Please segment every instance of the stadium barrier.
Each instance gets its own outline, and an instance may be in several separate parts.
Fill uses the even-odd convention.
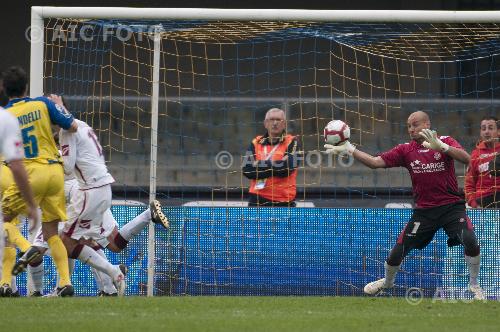
[[[157,226],[154,284],[154,295],[362,295],[362,288],[368,282],[383,276],[383,262],[411,213],[411,209],[261,208],[237,208],[189,207],[164,207],[172,226],[168,232]],[[441,296],[453,296],[454,292],[466,290],[468,275],[461,247],[447,248],[445,232],[439,231],[432,243],[422,251],[414,250],[406,259],[396,280],[396,287],[388,293],[395,296],[403,296],[409,287],[418,287],[428,296],[433,296],[439,289]],[[489,298],[498,298],[498,277],[500,270],[500,210],[470,210],[469,214],[474,224],[481,245],[482,259],[480,282]],[[111,262],[128,264],[129,270],[126,295],[146,295],[148,233],[144,231],[129,243],[128,247],[121,254],[107,253]],[[78,296],[91,296],[98,293],[89,267],[83,267],[77,262],[72,278]],[[117,205],[111,210],[121,226],[143,211],[146,207]],[[54,287],[56,278],[51,258],[45,257],[45,293]],[[26,273],[18,277],[18,286],[22,294],[26,294]]]

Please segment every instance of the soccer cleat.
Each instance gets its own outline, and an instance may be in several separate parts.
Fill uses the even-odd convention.
[[[74,295],[74,287],[70,284],[69,284],[62,287],[58,287],[56,290],[56,292],[55,296],[62,297],[70,297]]]
[[[30,297],[41,297],[44,295],[39,291],[33,291],[32,293],[31,291]]]
[[[118,292],[118,296],[123,296],[125,293],[126,285],[125,281],[125,277],[128,271],[128,269],[125,265],[121,264],[120,265],[116,267],[119,269],[119,273],[113,278],[113,283]]]
[[[118,296],[118,293],[108,293],[103,291],[99,291],[98,296],[101,297],[113,297]]]
[[[386,286],[385,279],[386,278],[384,278],[368,283],[364,288],[364,293],[365,293],[369,295],[376,295],[382,291],[382,290],[387,288],[391,288],[393,286]]]
[[[6,284],[4,284],[0,286],[0,297],[12,297],[13,293],[11,288],[10,285]]]
[[[53,289],[53,291],[49,293],[42,296],[42,297],[46,298],[44,297],[57,297],[58,288],[57,287]]]
[[[486,300],[486,298],[484,294],[482,289],[479,284],[473,284],[475,285],[469,284],[469,289],[474,296],[474,300]]]
[[[167,230],[169,227],[169,222],[167,218],[161,209],[161,205],[159,201],[158,200],[154,200],[150,202],[151,219],[154,223],[163,225]]]
[[[34,247],[30,247],[15,264],[12,270],[12,274],[15,276],[25,271],[29,263],[40,257],[41,255],[40,251]]]

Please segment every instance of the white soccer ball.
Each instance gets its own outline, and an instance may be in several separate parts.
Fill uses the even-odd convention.
[[[333,145],[338,145],[346,141],[350,138],[350,129],[347,124],[340,120],[333,120],[328,123],[324,129],[324,133],[325,143]]]

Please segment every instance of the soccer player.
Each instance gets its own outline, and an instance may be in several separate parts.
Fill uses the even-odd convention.
[[[0,297],[19,297],[20,295],[17,287],[16,278],[13,276],[9,282],[8,278],[12,275],[11,271],[16,259],[16,246],[7,241],[7,243],[0,255],[3,254],[3,260],[0,264],[6,271],[4,273],[0,270]],[[11,185],[15,185],[15,181],[12,172],[6,163],[2,162],[0,166],[0,197],[3,196],[4,191]],[[14,220],[10,222],[20,228],[23,221],[26,219],[25,216],[19,216]],[[41,230],[39,222],[36,227]],[[1,278],[3,274],[5,279]],[[21,145],[20,147],[22,151]],[[40,220],[39,216],[38,220]]]
[[[21,130],[25,157],[24,162],[36,201],[40,206],[42,213],[42,230],[50,248],[60,279],[58,287],[60,296],[72,296],[74,292],[70,279],[68,265],[68,256],[65,247],[58,234],[58,224],[66,219],[64,196],[64,174],[61,157],[60,157],[52,135],[52,126],[55,125],[72,132],[77,131],[77,125],[72,116],[64,112],[64,108],[44,97],[32,98],[27,97],[27,75],[21,67],[12,67],[3,73],[3,89],[9,100],[6,110],[17,118]],[[22,236],[17,228],[11,221],[26,210],[26,205],[21,196],[19,188],[12,184],[5,191],[2,201],[4,209],[3,214],[9,242],[15,244],[24,254],[21,261],[28,262],[41,255],[37,250],[30,250],[30,243]],[[13,270],[13,275],[17,272]]]
[[[102,148],[93,130],[84,121],[76,120],[79,129],[75,134],[63,130],[59,131],[59,141],[64,162],[64,170],[66,174],[75,174],[79,188],[72,196],[68,208],[68,221],[63,228],[62,239],[68,251],[70,258],[78,259],[100,271],[104,272],[112,278],[120,296],[125,293],[125,278],[126,270],[123,265],[117,266],[112,265],[92,248],[80,242],[79,239],[97,239],[101,237],[103,218],[104,214],[111,206],[112,195],[111,184],[115,181],[108,171],[104,160]],[[61,97],[51,94],[51,99],[58,105],[64,105]]]
[[[148,209],[126,225],[118,233],[117,224],[110,211],[111,203],[111,184],[115,181],[109,173],[105,164],[102,149],[97,137],[92,129],[84,121],[76,120],[79,126],[79,131],[75,134],[60,131],[59,137],[66,175],[74,173],[78,181],[78,190],[74,190],[68,210],[69,219],[65,226],[63,233],[63,239],[68,245],[68,252],[74,251],[69,257],[77,258],[76,251],[80,250],[82,244],[76,241],[82,238],[96,240],[102,247],[106,247],[115,252],[119,252],[125,248],[131,237],[139,233],[151,222],[160,223],[168,229],[168,221],[161,210],[161,206],[157,200],[152,201]],[[106,259],[103,251],[93,249],[101,258]],[[103,272],[113,277],[111,273],[96,266],[92,266],[97,270]],[[117,286],[118,294],[123,293]],[[62,99],[55,102],[62,103]]]
[[[0,153],[3,157],[5,162],[8,163],[13,179],[26,203],[27,210],[27,214],[31,223],[30,228],[35,227],[38,222],[37,206],[30,186],[28,180],[28,176],[23,163],[24,154],[23,152],[21,134],[17,120],[0,107]],[[4,235],[2,214],[0,213],[0,277],[2,277],[2,265],[4,250]],[[8,296],[12,296],[12,291],[9,286],[0,288],[0,297]],[[6,250],[8,255],[12,255],[12,251],[15,260],[15,248],[10,248]],[[1,213],[1,203],[0,205],[0,211]]]
[[[494,159],[496,154],[500,153],[499,131],[498,127],[499,123],[497,118],[492,116],[486,116],[481,120],[480,127],[480,141],[472,152],[471,159],[465,178],[465,188],[466,200],[469,205],[474,208],[478,207],[489,208],[500,208],[500,181],[495,177],[490,174],[491,168],[489,168],[490,161]]]
[[[400,234],[385,263],[385,278],[371,282],[364,287],[364,293],[374,295],[384,289],[393,287],[396,275],[405,256],[413,249],[423,249],[429,244],[438,230],[442,227],[448,236],[448,246],[462,245],[465,250],[465,258],[470,272],[469,290],[474,294],[474,298],[480,300],[484,299],[484,295],[478,283],[478,279],[480,260],[480,248],[471,222],[466,214],[465,203],[458,191],[457,179],[455,174],[454,159],[468,165],[470,158],[468,154],[455,139],[448,136],[438,137],[436,133],[430,129],[431,123],[428,116],[425,112],[420,111],[410,114],[407,123],[407,128],[411,139],[410,143],[401,144],[378,156],[373,156],[356,148],[348,141],[344,144],[339,146],[325,145],[326,153],[347,153],[368,167],[374,168],[406,167],[411,177],[416,206],[410,220]]]
[[[91,241],[81,241],[80,244],[86,244],[90,246],[101,256],[107,260],[102,248],[106,248],[114,252],[121,252],[127,245],[129,240],[134,236],[138,234],[151,222],[163,225],[168,230],[168,220],[161,210],[161,205],[156,199],[150,203],[150,207],[129,222],[120,229],[118,229],[118,225],[109,208],[103,215],[103,220],[101,230],[101,236]],[[107,274],[92,268],[99,290],[99,296],[112,296],[117,295],[117,290],[113,283],[113,281]],[[43,288],[43,268],[42,259],[36,261],[28,267],[34,284],[34,291],[30,296],[41,296]],[[79,188],[77,179],[72,178],[65,180],[65,194],[68,202],[72,202],[71,197],[77,195]],[[42,234],[38,232],[32,245],[42,250],[48,250],[48,245],[44,242]]]
[[[84,246],[86,252],[91,253],[87,245],[97,252],[103,259],[108,261],[102,249],[106,247],[115,252],[119,252],[125,248],[130,238],[138,234],[151,222],[159,223],[168,229],[168,220],[161,210],[161,204],[155,200],[150,203],[150,208],[129,222],[120,231],[109,207],[104,213],[92,205],[92,199],[87,199],[86,209],[75,203],[84,191],[90,197],[99,200],[100,196],[95,196],[96,187],[101,187],[105,190],[111,192],[110,185],[114,180],[108,172],[102,153],[102,149],[94,132],[86,123],[79,120],[75,120],[79,125],[79,131],[74,135],[61,130],[58,136],[65,167],[65,181],[64,185],[66,201],[68,204],[69,221],[65,226],[65,230],[71,230],[74,225],[72,239],[66,239],[68,233],[62,235],[66,242],[70,242],[69,249],[70,257],[76,243],[72,240],[80,240],[77,246]],[[94,259],[101,260],[93,254],[92,259],[83,262],[93,266],[93,271],[97,276],[96,280],[99,286],[102,280],[103,288],[100,287],[101,295],[111,295],[117,291],[108,275],[99,266],[105,264],[104,262],[96,263]],[[40,259],[29,266],[35,289],[35,295],[41,295],[43,271]],[[47,247],[41,234],[36,234],[33,246],[45,251]],[[52,94],[49,98],[57,104],[65,105],[61,97]],[[75,208],[79,214],[77,218],[70,216]],[[96,222],[95,227],[87,227],[87,221]],[[110,205],[110,201],[104,203]]]

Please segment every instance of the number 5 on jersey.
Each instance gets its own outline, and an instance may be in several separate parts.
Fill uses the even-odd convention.
[[[34,130],[34,125],[21,129],[24,148],[25,157],[28,158],[33,158],[37,157],[39,152],[37,138],[31,131]]]

